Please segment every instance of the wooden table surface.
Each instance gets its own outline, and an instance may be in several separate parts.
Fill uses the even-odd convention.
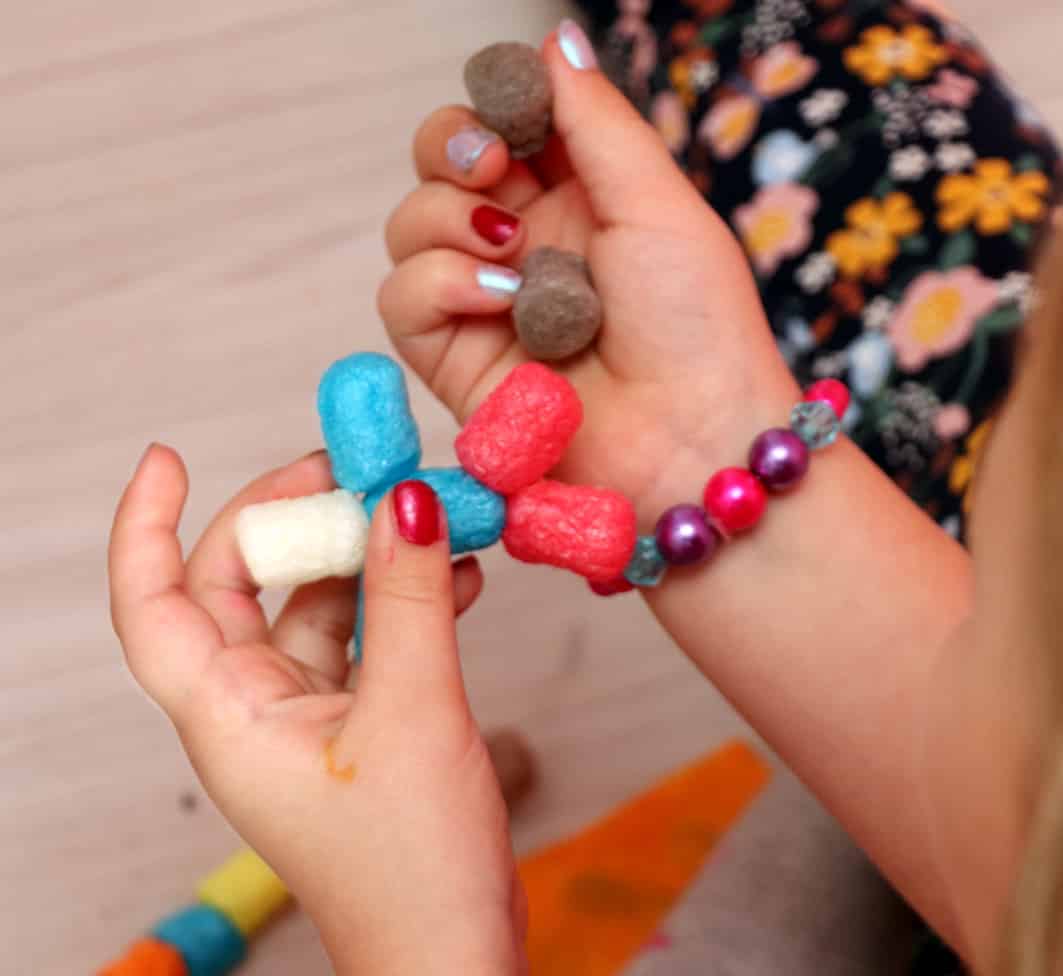
[[[387,264],[380,233],[388,211],[412,185],[408,143],[419,119],[440,103],[461,99],[460,68],[468,53],[497,38],[539,39],[563,12],[558,0],[305,0],[39,0],[5,3],[0,34],[0,348],[3,455],[0,518],[3,642],[0,654],[0,969],[16,976],[69,976],[90,972],[150,923],[189,898],[196,880],[237,842],[202,793],[167,723],[126,676],[108,620],[103,553],[114,503],[146,442],[157,438],[181,449],[194,484],[182,535],[191,542],[220,503],[255,474],[319,446],[313,391],[327,363],[356,349],[386,349],[373,298]],[[518,847],[525,851],[573,830],[675,766],[745,728],[659,632],[635,599],[595,604],[576,580],[515,565],[496,554],[488,556],[489,592],[463,625],[464,654],[475,708],[485,725],[512,724],[522,729],[543,760],[544,785],[514,826]],[[1063,33],[1059,0],[1018,0],[1006,21],[996,0],[966,0],[961,6],[1026,91],[1063,131],[1063,78],[1054,49]],[[264,936],[247,971],[251,976],[328,971],[309,924],[294,914]],[[413,397],[431,461],[447,462],[455,426],[419,387]]]

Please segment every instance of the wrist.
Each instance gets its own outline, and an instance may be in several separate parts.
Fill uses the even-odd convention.
[[[526,972],[522,945],[518,944],[512,923],[486,924],[480,921],[441,918],[431,923],[420,924],[396,911],[386,920],[356,919],[333,906],[326,918],[310,912],[337,976],[391,976],[408,973],[420,976],[517,976]]]
[[[783,367],[766,380],[759,383],[756,392],[737,404],[721,405],[709,402],[696,412],[686,412],[692,419],[686,423],[678,422],[665,432],[667,447],[662,453],[666,458],[657,477],[645,485],[633,498],[641,532],[650,534],[661,514],[672,506],[683,503],[700,504],[708,478],[724,467],[746,465],[750,447],[757,435],[767,429],[787,426],[792,408],[801,398],[801,389],[788,371]]]

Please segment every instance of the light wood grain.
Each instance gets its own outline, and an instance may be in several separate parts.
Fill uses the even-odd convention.
[[[167,724],[127,677],[107,617],[103,555],[113,505],[144,444],[157,438],[181,449],[194,482],[183,535],[192,541],[217,506],[251,476],[319,445],[312,394],[328,362],[354,349],[386,348],[373,299],[387,264],[380,237],[385,215],[412,185],[408,143],[419,120],[441,102],[461,99],[460,68],[467,53],[500,37],[538,39],[561,15],[558,0],[388,0],[188,0],[46,0],[17,4],[8,0],[0,33],[0,330],[2,334],[3,473],[0,482],[4,640],[0,666],[0,936],[6,973],[42,976],[88,972],[160,915],[190,897],[194,881],[232,848],[234,839],[203,796]],[[514,724],[523,729],[543,759],[544,785],[515,826],[520,850],[545,843],[586,822],[672,767],[743,729],[729,709],[668,644],[634,599],[595,604],[576,580],[515,565],[493,554],[488,595],[463,625],[465,661],[475,706],[485,725]],[[994,0],[964,0],[994,50],[1057,126],[1063,129],[1063,84],[1054,49],[1063,21],[1057,0],[1023,0],[1005,23]],[[264,937],[247,972],[253,976],[328,971],[309,924],[293,915]],[[447,461],[454,425],[419,387],[413,395],[432,461]]]

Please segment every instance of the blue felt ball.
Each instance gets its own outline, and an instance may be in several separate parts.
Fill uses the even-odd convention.
[[[340,487],[358,493],[383,489],[413,473],[420,463],[421,451],[419,434],[410,410],[405,380],[401,368],[389,357],[373,353],[360,353],[335,362],[323,375],[318,392],[318,412],[335,479]]]
[[[222,912],[204,903],[186,908],[158,923],[152,933],[155,938],[170,945],[180,953],[186,964],[189,976],[228,976],[245,958],[247,950],[246,940],[240,931]]]
[[[360,664],[362,660],[364,635],[365,607],[365,587],[359,583],[356,604],[356,611],[355,626],[349,656],[352,661]]]
[[[408,479],[426,482],[435,492],[446,512],[449,532],[451,554],[458,555],[486,548],[496,543],[502,535],[506,517],[506,503],[503,497],[475,479],[460,467],[421,470],[410,475]],[[385,488],[367,496],[363,502],[370,517],[386,492]]]

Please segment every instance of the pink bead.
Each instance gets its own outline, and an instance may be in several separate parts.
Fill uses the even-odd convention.
[[[621,576],[616,579],[605,582],[587,581],[590,588],[597,596],[607,597],[621,594],[632,591],[636,587]]]
[[[749,530],[760,520],[766,507],[767,495],[764,487],[750,471],[736,467],[723,469],[715,474],[707,483],[704,495],[704,507],[714,524],[727,536]]]
[[[845,415],[850,403],[850,393],[845,384],[836,379],[823,379],[812,384],[806,391],[803,398],[807,402],[823,401],[831,406],[840,421]]]
[[[503,536],[504,546],[511,556],[525,562],[551,565],[572,571],[594,582],[610,582],[623,575],[633,552],[637,538],[637,522],[633,504],[623,495],[612,490],[570,485],[552,481],[540,481],[510,497],[507,504],[507,521]]]
[[[535,483],[560,461],[569,443],[582,421],[582,404],[574,388],[563,376],[538,363],[528,363],[514,368],[471,416],[455,442],[457,456],[463,468],[477,480],[503,495],[511,495]]]

